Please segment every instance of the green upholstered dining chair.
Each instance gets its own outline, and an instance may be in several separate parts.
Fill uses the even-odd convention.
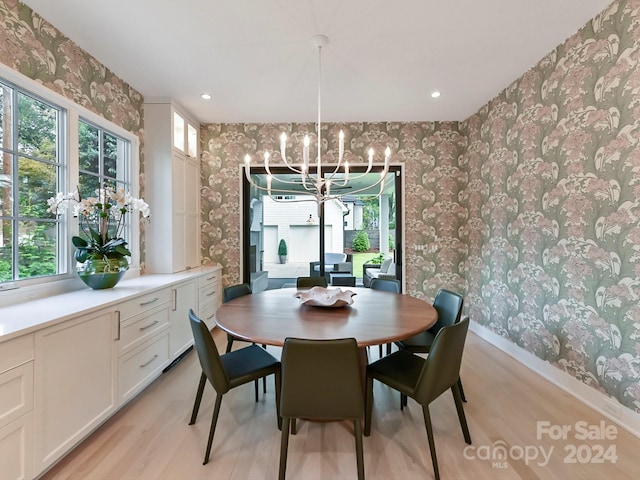
[[[406,350],[399,350],[367,366],[365,432],[365,436],[370,435],[373,397],[373,379],[377,380],[400,392],[404,396],[414,398],[422,407],[435,477],[438,480],[439,474],[432,425],[429,410],[429,404],[447,390],[451,388],[465,442],[471,445],[471,440],[458,384],[460,368],[469,322],[466,316],[462,321],[450,326],[442,327],[433,341],[429,355],[425,359]]]
[[[359,352],[355,338],[328,340],[310,340],[286,338],[282,352],[282,387],[280,413],[283,418],[279,476],[281,480],[285,478],[290,425],[292,434],[296,434],[296,419],[302,418],[325,419],[345,419],[352,420],[354,425],[356,448],[358,479],[364,480],[364,471],[361,421],[364,414],[364,403]]]
[[[429,353],[432,344],[438,331],[445,326],[449,326],[460,321],[463,305],[463,297],[457,293],[445,289],[440,289],[437,293],[433,305],[438,314],[438,319],[436,323],[427,330],[409,338],[395,343],[399,348],[414,353]],[[459,383],[462,400],[466,403],[466,399],[461,381]],[[406,404],[406,400],[403,396],[402,406]]]
[[[279,412],[279,397],[281,386],[281,369],[280,362],[265,350],[257,345],[253,345],[220,355],[210,332],[205,324],[190,310],[189,315],[190,323],[194,337],[195,347],[202,369],[200,380],[189,425],[195,424],[207,379],[216,392],[216,398],[206,450],[203,464],[208,464],[211,448],[223,395],[233,388],[273,374],[275,378],[275,387],[278,427],[281,428],[281,418]]]
[[[324,287],[327,288],[328,284],[326,277],[322,276],[314,276],[312,277],[297,277],[296,286],[298,288],[310,288],[316,286]]]
[[[250,285],[245,283],[225,287],[223,290],[223,303],[226,303],[232,300],[243,296],[253,294]],[[226,353],[231,352],[234,341],[245,341],[235,337],[227,332],[227,340]],[[258,399],[258,379],[255,382],[255,394],[256,402]],[[266,379],[263,377],[263,393],[266,393]],[[266,349],[266,345],[262,347]]]
[[[401,290],[400,283],[398,280],[390,279],[385,279],[373,278],[369,286],[372,290],[385,291],[400,294]],[[391,344],[387,342],[386,347],[386,353],[389,354],[391,353]],[[383,353],[383,345],[379,345],[379,356],[382,357]]]
[[[250,285],[246,283],[241,283],[243,284],[239,284],[228,286],[223,289],[223,303],[226,303],[232,300],[243,296],[252,294],[252,291]],[[234,341],[238,339],[227,332],[227,342],[226,353],[230,353]]]

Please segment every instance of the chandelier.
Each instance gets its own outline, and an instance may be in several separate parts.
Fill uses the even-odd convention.
[[[321,144],[321,64],[322,48],[328,44],[329,40],[326,35],[317,35],[312,38],[312,42],[318,51],[317,122],[317,154],[315,166],[310,163],[309,153],[310,141],[309,136],[305,135],[303,142],[301,163],[294,163],[286,154],[287,140],[286,133],[282,133],[280,139],[280,155],[284,165],[292,172],[287,174],[273,174],[270,168],[270,155],[268,151],[263,152],[264,168],[267,174],[266,186],[256,183],[250,176],[251,157],[248,153],[244,159],[245,175],[248,182],[257,189],[266,192],[271,197],[275,195],[291,195],[312,197],[289,199],[286,201],[316,201],[319,207],[329,200],[338,200],[348,190],[348,195],[369,192],[380,184],[380,188],[375,197],[379,197],[383,192],[386,176],[389,168],[390,148],[386,147],[384,165],[379,177],[372,182],[356,186],[355,180],[361,179],[371,172],[373,166],[374,150],[369,148],[368,155],[368,163],[365,172],[354,175],[350,173],[349,162],[344,160],[344,132],[340,130],[338,141],[338,160],[333,169],[329,168],[329,172],[323,172]]]

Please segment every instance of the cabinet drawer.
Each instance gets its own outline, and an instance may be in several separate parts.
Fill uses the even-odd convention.
[[[168,328],[169,324],[169,306],[165,304],[120,322],[120,340],[119,344],[120,352],[123,353],[132,349],[149,339],[159,331]]]
[[[199,288],[199,295],[198,299],[200,304],[206,303],[211,300],[217,300],[221,296],[220,287],[220,282],[215,282],[217,283],[210,284]]]
[[[215,325],[215,321],[214,317],[218,307],[217,301],[211,301],[200,305],[199,314],[199,318],[205,322],[210,329]]]
[[[218,269],[217,271],[210,272],[206,274],[199,277],[198,280],[198,288],[201,290],[220,282],[221,280],[221,273]]]
[[[157,290],[148,294],[140,296],[122,303],[117,308],[120,312],[120,320],[123,321],[134,316],[157,307],[170,301],[170,288],[164,288],[166,289]]]
[[[162,369],[169,363],[169,333],[167,331],[156,338],[125,355],[120,358],[119,363],[119,397],[121,402],[126,401],[140,391],[162,372]]]
[[[0,428],[29,411],[33,409],[33,362],[29,362],[2,373],[0,376]]]
[[[4,372],[29,361],[33,360],[34,356],[34,338],[33,334],[27,334],[5,342],[0,343],[0,373]]]

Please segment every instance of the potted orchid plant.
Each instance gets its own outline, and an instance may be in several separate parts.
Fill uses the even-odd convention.
[[[95,190],[95,196],[83,198],[77,190],[68,194],[58,193],[47,201],[50,212],[59,215],[73,206],[71,214],[79,219],[80,235],[71,237],[75,250],[75,258],[78,263],[77,269],[80,278],[92,288],[111,288],[123,277],[129,265],[127,257],[132,255],[123,236],[125,214],[138,210],[144,218],[148,218],[150,214],[149,206],[144,200],[133,197],[121,188],[115,189],[108,186]]]

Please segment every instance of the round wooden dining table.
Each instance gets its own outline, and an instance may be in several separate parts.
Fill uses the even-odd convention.
[[[437,321],[437,312],[431,304],[412,296],[362,288],[348,289],[355,293],[353,305],[336,308],[331,308],[301,305],[299,299],[293,296],[298,291],[294,288],[285,288],[265,291],[240,297],[222,305],[215,314],[216,323],[221,329],[237,338],[256,343],[283,347],[286,338],[291,337],[312,340],[320,340],[344,338],[355,338],[359,347],[383,344],[405,339],[431,327]]]

